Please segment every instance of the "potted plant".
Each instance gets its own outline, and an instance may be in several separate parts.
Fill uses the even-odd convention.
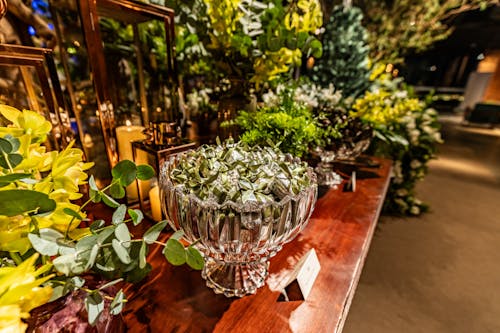
[[[318,58],[322,53],[321,43],[313,36],[322,25],[322,17],[321,6],[317,0],[297,0],[284,2],[280,0],[250,1],[236,1],[193,0],[187,6],[184,1],[168,1],[167,4],[176,10],[181,28],[186,26],[189,32],[186,37],[190,41],[197,40],[202,47],[191,48],[206,50],[222,78],[234,78],[248,80],[258,85],[276,78],[280,75],[287,72],[295,65],[301,65],[302,54],[313,55]],[[197,52],[198,57],[204,52]]]
[[[74,201],[83,197],[78,188],[87,181],[86,171],[93,165],[82,161],[82,151],[70,145],[61,152],[53,151],[47,152],[42,144],[51,128],[51,124],[35,112],[27,110],[20,111],[12,107],[0,104],[0,116],[10,125],[0,128],[0,284],[1,306],[8,306],[0,317],[0,329],[13,329],[16,333],[26,328],[21,319],[29,317],[29,311],[40,304],[78,292],[83,293],[83,302],[91,325],[104,323],[99,319],[104,309],[114,315],[119,314],[127,300],[121,289],[113,294],[109,292],[124,282],[136,282],[145,277],[151,268],[146,259],[149,246],[153,244],[164,247],[163,252],[168,260],[176,264],[186,263],[197,270],[203,267],[203,258],[192,246],[185,247],[179,240],[182,235],[177,233],[165,242],[158,239],[168,221],[163,221],[153,225],[139,237],[130,231],[144,221],[141,210],[131,209],[117,201],[125,196],[125,187],[137,179],[147,180],[155,174],[149,165],[136,165],[129,161],[122,161],[113,168],[111,183],[102,189],[98,188],[92,175],[88,180],[90,198],[81,204]],[[110,221],[88,221],[85,212],[87,205],[100,202],[114,209]],[[94,288],[86,283],[85,277],[98,277]],[[7,281],[18,281],[6,288]],[[9,316],[6,320],[2,317],[5,313]]]
[[[309,151],[311,146],[314,146],[316,141],[320,139],[321,135],[317,120],[309,106],[301,101],[295,100],[295,88],[281,86],[277,89],[280,90],[279,94],[269,94],[264,97],[265,103],[263,106],[259,106],[255,112],[241,111],[234,121],[227,122],[224,126],[228,125],[235,124],[241,129],[240,141],[250,145],[268,145],[279,147],[283,152],[291,154],[298,157],[305,157]]]
[[[213,290],[228,297],[236,296],[240,297],[253,293],[263,285],[268,273],[269,258],[275,255],[284,244],[292,240],[306,225],[315,205],[317,194],[317,188],[314,172],[302,161],[271,147],[249,146],[241,142],[235,143],[231,140],[212,146],[202,146],[196,150],[172,156],[163,166],[160,177],[161,192],[167,207],[167,212],[174,224],[186,233],[187,239],[195,243],[205,257],[205,266],[202,272],[202,276]]]

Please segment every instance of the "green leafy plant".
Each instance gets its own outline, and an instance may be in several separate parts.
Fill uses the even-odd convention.
[[[322,26],[322,14],[318,0],[295,0],[291,1],[271,0],[260,1],[242,0],[194,0],[190,5],[180,1],[166,1],[176,10],[179,25],[188,31],[183,46],[188,45],[193,42],[191,49],[199,56],[206,50],[210,58],[209,62],[215,62],[215,67],[221,77],[235,77],[248,79],[258,85],[270,80],[274,80],[294,67],[300,65],[303,54],[319,57],[322,51],[321,44],[314,36],[316,30]],[[193,47],[199,43],[203,47]]]
[[[397,0],[393,1],[377,0],[355,2],[361,6],[365,15],[365,23],[370,35],[371,58],[376,62],[398,63],[403,61],[404,57],[411,52],[420,52],[426,50],[436,42],[447,38],[453,31],[453,27],[448,25],[450,19],[463,12],[479,9],[483,10],[489,6],[498,5],[498,0],[442,0],[438,1],[418,0]]]
[[[363,15],[360,9],[356,7],[336,6],[333,9],[329,19],[324,28],[324,32],[321,37],[323,46],[323,55],[320,59],[316,60],[315,64],[310,75],[312,80],[325,88],[332,84],[341,91],[344,98],[351,97],[355,97],[363,93],[370,85],[369,77],[370,73],[368,54],[369,56],[368,34],[362,23]]]
[[[151,244],[162,246],[166,259],[174,265],[187,264],[196,270],[203,267],[203,257],[191,246],[185,247],[180,241],[182,233],[176,232],[165,243],[158,239],[168,222],[163,221],[153,225],[140,237],[134,238],[128,229],[144,221],[141,210],[131,209],[117,201],[125,196],[125,187],[138,180],[147,180],[154,176],[154,171],[150,165],[136,165],[129,161],[122,161],[113,168],[111,183],[102,189],[98,188],[93,177],[89,178],[89,199],[80,206],[71,201],[81,198],[79,187],[87,178],[85,171],[92,165],[82,162],[82,152],[71,145],[61,152],[46,152],[42,144],[51,128],[50,123],[37,113],[26,110],[22,111],[0,104],[0,114],[11,122],[10,126],[0,128],[0,238],[0,254],[6,264],[21,266],[36,252],[40,255],[38,261],[29,262],[28,266],[48,264],[43,272],[46,280],[37,280],[36,286],[40,285],[53,287],[52,300],[77,289],[87,292],[85,300],[89,322],[94,325],[104,309],[104,299],[111,298],[110,312],[115,315],[120,312],[126,299],[121,290],[113,298],[102,291],[122,281],[136,282],[145,277],[152,267],[145,260]],[[90,222],[86,219],[85,208],[91,203],[102,203],[115,209],[109,224],[102,220],[93,221],[88,228],[84,226]],[[111,281],[92,291],[85,286],[84,274],[94,274]]]
[[[437,150],[437,144],[441,142],[437,112],[427,107],[426,103],[414,97],[406,90],[397,85],[398,81],[394,82],[378,82],[379,90],[372,92],[368,92],[354,103],[351,114],[359,117],[373,126],[375,131],[375,135],[370,148],[375,155],[382,156],[394,160],[394,177],[391,182],[384,206],[385,212],[401,214],[418,215],[427,209],[426,205],[416,198],[415,187],[418,181],[424,178],[427,171],[427,162],[434,157]]]
[[[273,105],[260,107],[254,112],[241,111],[234,122],[243,130],[240,140],[250,145],[266,145],[277,146],[284,152],[289,153],[297,157],[301,157],[308,153],[310,146],[314,144],[319,138],[321,134],[318,128],[316,120],[311,109],[307,106],[294,100],[293,90],[287,89],[280,94],[280,103]]]
[[[280,200],[289,195],[296,195],[310,185],[311,180],[307,173],[307,163],[287,160],[285,155],[279,149],[271,147],[248,146],[242,142],[235,143],[231,140],[227,140],[223,144],[219,143],[215,146],[202,145],[199,149],[189,152],[182,156],[175,167],[170,171],[170,176],[175,186],[181,186],[186,194],[193,194],[198,198],[205,201],[212,200],[221,205],[227,201],[230,201],[237,204],[251,202],[267,203]]]

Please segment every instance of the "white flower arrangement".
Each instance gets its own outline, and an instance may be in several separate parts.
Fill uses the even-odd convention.
[[[295,89],[293,93],[293,100],[298,103],[306,106],[312,109],[327,105],[332,106],[338,105],[342,98],[342,93],[333,86],[331,83],[328,88],[322,88],[322,87],[310,82],[301,82]],[[268,106],[277,106],[281,101],[280,95],[287,89],[292,89],[291,85],[287,84],[287,85],[281,83],[277,85],[276,90],[270,90],[262,95],[263,102]]]

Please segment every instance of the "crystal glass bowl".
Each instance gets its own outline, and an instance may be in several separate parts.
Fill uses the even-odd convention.
[[[372,139],[373,131],[370,127],[365,126],[357,131],[355,131],[352,137],[345,136],[335,141],[327,148],[317,147],[314,152],[320,157],[320,162],[315,169],[318,177],[318,184],[333,187],[342,183],[342,177],[333,170],[333,162],[347,162],[354,161],[359,156],[369,147]]]
[[[195,246],[204,254],[205,264],[202,275],[207,285],[217,293],[230,297],[255,293],[258,288],[264,285],[268,273],[269,259],[281,249],[283,245],[296,237],[305,227],[314,208],[317,196],[316,176],[311,168],[306,169],[311,182],[304,190],[295,195],[288,195],[280,200],[263,203],[253,201],[242,203],[227,201],[220,204],[211,199],[201,201],[195,194],[187,193],[183,184],[174,185],[170,177],[170,172],[177,164],[181,156],[179,154],[171,157],[162,165],[160,177],[160,186],[162,205],[165,213],[178,229],[182,229],[188,241],[193,242],[198,241]],[[294,160],[289,155],[287,159]]]

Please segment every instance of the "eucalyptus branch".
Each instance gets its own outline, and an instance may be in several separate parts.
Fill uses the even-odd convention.
[[[65,234],[65,239],[68,239],[68,235],[71,227],[73,223],[76,218],[74,217],[72,217],[66,229]],[[109,185],[105,187],[101,190],[99,191],[103,192],[107,190],[112,186],[117,183],[119,183],[119,179],[113,179],[113,180]],[[85,203],[81,205],[78,211],[79,213],[83,211],[83,210],[89,203],[93,201],[92,198],[89,198]]]
[[[88,294],[95,293],[93,292],[99,291],[99,289],[93,290],[82,286],[82,287],[77,286],[73,284],[71,285],[75,287],[75,288],[83,291],[87,293]],[[50,282],[64,286],[68,285],[68,282],[66,281],[53,280]],[[112,301],[114,300],[114,298],[108,295],[104,295],[106,294],[102,295],[105,299]],[[126,300],[123,301],[126,302]]]

